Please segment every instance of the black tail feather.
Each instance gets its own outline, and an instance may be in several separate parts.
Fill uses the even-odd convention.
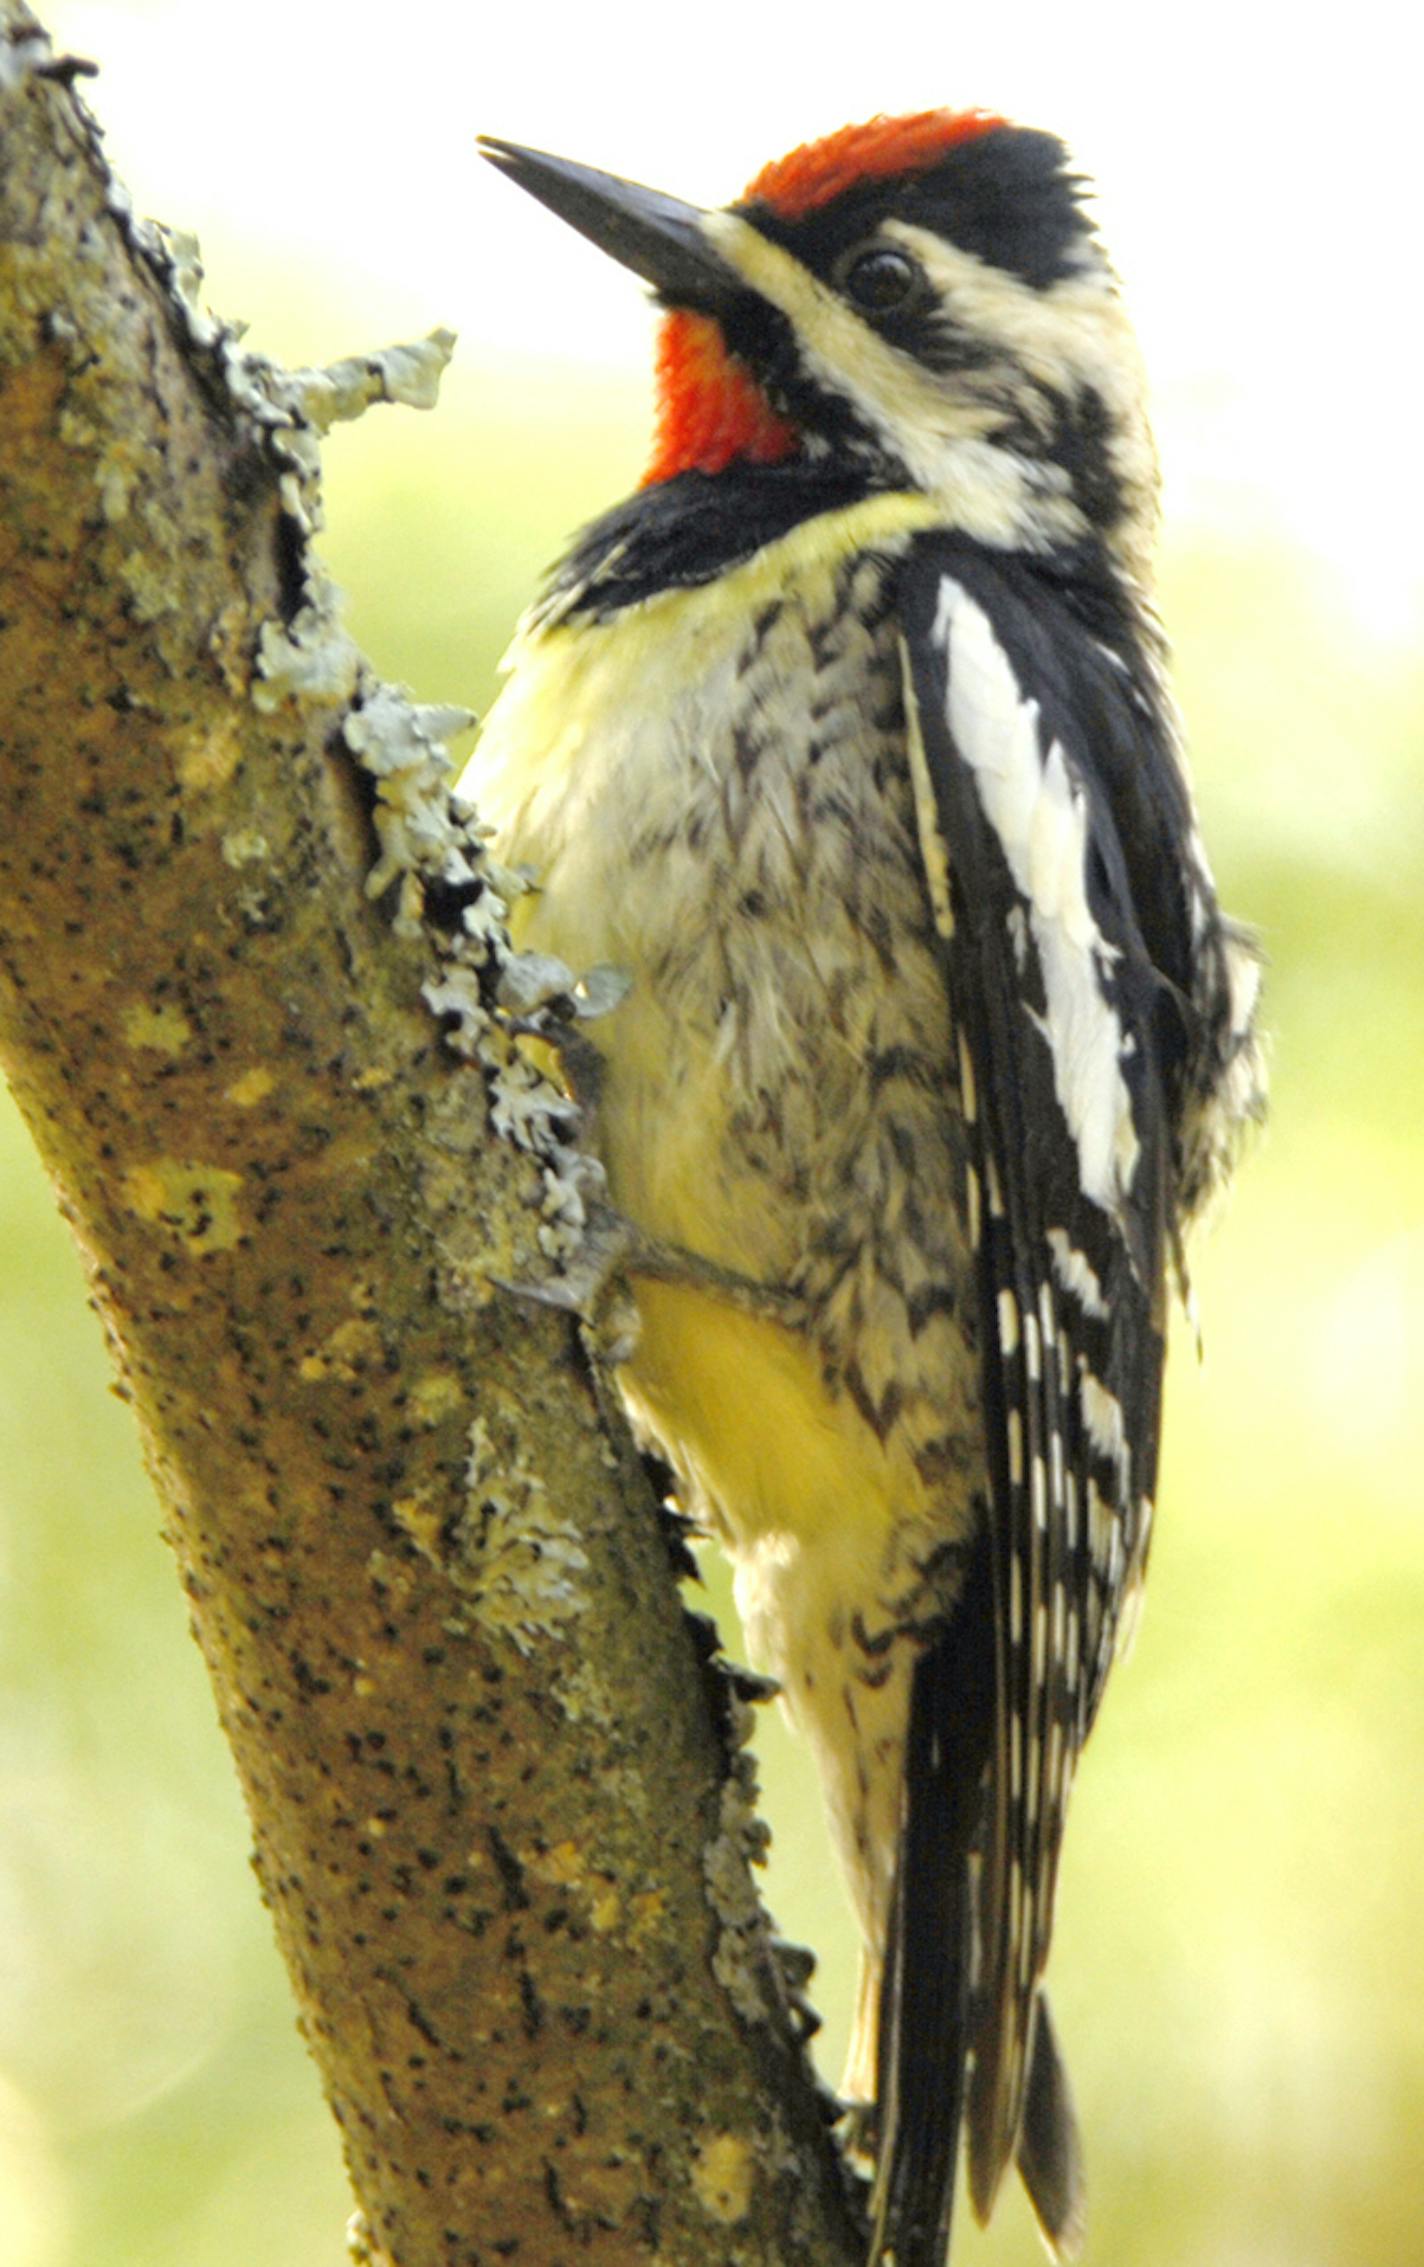
[[[1023,2117],[1017,2152],[1018,2167],[1043,2233],[1057,2261],[1070,2262],[1080,2257],[1085,2235],[1085,2192],[1080,2138],[1067,2075],[1050,2019],[1046,1995],[1038,1993]]]
[[[943,1631],[921,1656],[914,1673],[906,1749],[903,1823],[882,2003],[878,2077],[880,2144],[868,2267],[943,2267],[950,2235],[970,2033],[975,1849],[993,1724],[995,1685],[991,1570],[987,1548],[976,1551],[963,1591]]]

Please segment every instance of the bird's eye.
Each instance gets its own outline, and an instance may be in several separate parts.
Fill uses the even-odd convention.
[[[843,276],[844,289],[857,306],[869,313],[887,312],[903,304],[920,284],[922,272],[910,255],[896,248],[880,246],[861,252],[850,261]]]

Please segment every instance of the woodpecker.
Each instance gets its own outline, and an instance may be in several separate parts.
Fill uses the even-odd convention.
[[[620,1376],[629,1406],[730,1552],[746,1636],[813,1750],[864,1946],[845,2091],[877,2138],[869,2257],[875,2267],[939,2267],[947,2255],[961,2133],[973,2208],[984,2221],[1015,2158],[1052,2252],[1074,2257],[1084,2226],[1077,2124],[1042,1985],[1069,1786],[1145,1571],[1156,1483],[1166,1310],[1187,1227],[1224,1183],[1262,1092],[1253,944],[1220,910],[1197,826],[1149,595],[1158,484],[1135,341],[1063,142],[981,111],[935,110],[848,127],[763,168],[737,203],[709,212],[563,159],[490,138],[482,151],[517,184],[651,285],[661,313],[654,454],[643,485],[580,535],[523,621],[466,783],[505,858],[535,870],[520,941],[577,967],[616,963],[632,987],[601,1024],[593,1135],[615,1205],[661,1263],[635,1277],[641,1332]]]

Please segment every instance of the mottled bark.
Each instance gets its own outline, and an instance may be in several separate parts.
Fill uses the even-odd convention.
[[[757,1835],[736,1750],[744,1710],[681,1610],[665,1524],[566,1317],[498,1290],[572,1256],[587,1188],[561,1099],[525,1066],[508,1023],[511,1000],[536,1023],[569,1012],[557,972],[509,961],[499,927],[501,878],[446,798],[436,716],[380,689],[340,632],[308,549],[317,429],[375,395],[428,395],[441,344],[291,380],[252,362],[193,306],[190,248],[134,227],[66,79],[19,0],[0,0],[0,1052],[75,1232],[144,1445],[252,1816],[259,1874],[368,2227],[369,2252],[408,2267],[491,2261],[842,2262],[858,2249],[780,1963],[766,1937],[747,1872]]]

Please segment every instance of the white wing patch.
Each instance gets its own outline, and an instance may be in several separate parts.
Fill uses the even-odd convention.
[[[1052,1057],[1055,1089],[1078,1153],[1081,1187],[1105,1209],[1119,1216],[1131,1187],[1140,1147],[1122,1066],[1128,1038],[1103,981],[1118,955],[1097,924],[1086,895],[1088,816],[1086,797],[1056,739],[1044,754],[1038,702],[1024,697],[985,611],[954,578],[943,577],[933,632],[947,654],[947,722],[955,745],[974,778],[979,802],[1027,908],[1043,977],[1046,1011],[1042,1026]]]

